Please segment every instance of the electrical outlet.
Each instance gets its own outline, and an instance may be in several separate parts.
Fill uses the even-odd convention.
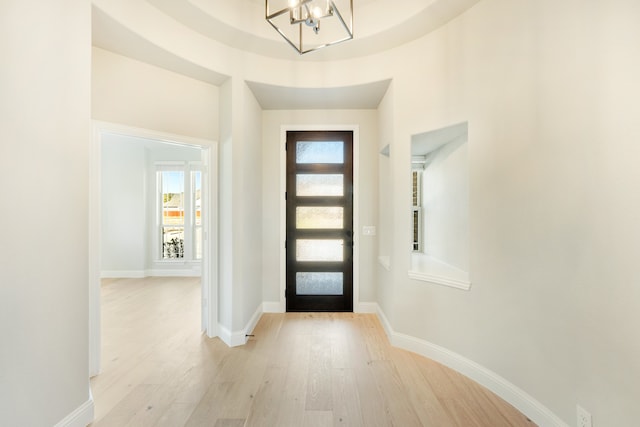
[[[577,405],[577,426],[580,427],[593,427],[591,414],[579,405]]]

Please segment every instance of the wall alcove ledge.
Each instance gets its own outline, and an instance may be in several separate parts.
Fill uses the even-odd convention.
[[[408,276],[412,279],[438,285],[446,286],[467,291],[471,290],[471,284],[468,272],[448,264],[436,258],[423,254],[413,253],[411,261],[411,270],[408,271]]]

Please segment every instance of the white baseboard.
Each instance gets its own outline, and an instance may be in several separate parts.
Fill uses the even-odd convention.
[[[245,327],[243,331],[245,335],[250,334],[252,333],[261,317],[263,313],[263,304],[259,304],[254,314]]]
[[[143,270],[104,270],[100,272],[100,278],[142,278],[146,277],[146,272]]]
[[[93,422],[94,418],[94,403],[93,398],[90,391],[89,400],[84,403],[79,407],[54,426],[55,427],[85,427],[89,424]]]
[[[263,302],[263,313],[284,313],[286,310],[285,303],[283,302]]]
[[[407,350],[411,351],[438,362],[466,376],[487,388],[516,408],[540,427],[570,427],[547,408],[527,393],[492,371],[464,357],[445,348],[421,339],[394,331],[383,311],[378,307],[377,314],[392,345]]]
[[[134,278],[157,277],[197,277],[201,275],[200,271],[191,269],[152,269],[150,270],[105,270],[101,271],[100,276],[102,278]]]
[[[354,312],[357,313],[371,313],[376,314],[378,311],[378,304],[374,302],[359,302],[361,303],[357,303]]]
[[[197,277],[201,276],[201,272],[199,270],[189,269],[175,269],[177,270],[169,269],[151,269],[145,271],[147,277]]]
[[[246,334],[242,331],[231,332],[229,329],[224,326],[219,324],[218,327],[218,335],[221,340],[230,347],[234,347],[246,344]]]
[[[260,304],[251,318],[243,330],[233,332],[224,326],[219,324],[218,327],[218,337],[230,347],[240,346],[246,344],[247,340],[247,335],[251,333],[255,327],[263,313],[263,304]]]

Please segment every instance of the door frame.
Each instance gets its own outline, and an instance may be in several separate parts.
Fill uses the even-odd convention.
[[[354,243],[353,250],[353,313],[362,312],[359,306],[359,246],[360,242],[359,227],[359,125],[306,125],[282,125],[280,131],[280,255],[280,295],[279,306],[269,311],[286,312],[286,251],[285,247],[286,235],[286,202],[285,198],[287,162],[286,155],[286,143],[287,131],[353,131],[353,239]]]
[[[173,134],[113,123],[93,120],[90,146],[89,185],[89,243],[88,247],[89,263],[88,270],[89,304],[89,372],[90,378],[100,373],[101,335],[101,301],[100,296],[101,270],[100,266],[101,186],[100,182],[102,135],[107,133],[123,135],[200,148],[202,150],[203,174],[206,178],[203,187],[206,199],[202,208],[205,218],[203,229],[205,243],[201,267],[201,327],[208,337],[216,337],[218,333],[218,280],[217,273],[218,247],[218,211],[217,207],[218,193],[218,143],[214,141]]]

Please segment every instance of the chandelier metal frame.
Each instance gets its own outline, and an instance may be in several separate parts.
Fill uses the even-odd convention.
[[[320,9],[316,7],[312,9],[310,3],[318,0],[294,0],[289,2],[289,6],[270,13],[270,2],[273,0],[265,0],[265,18],[269,23],[287,42],[292,47],[301,55],[353,39],[353,0],[349,0],[349,19],[345,20],[342,14],[333,0],[326,1],[327,6],[325,10]],[[347,34],[343,37],[317,46],[308,47],[304,35],[304,31],[305,27],[311,27],[316,35],[321,31],[320,25],[322,20],[328,18],[336,17]],[[299,29],[295,32],[297,35],[297,40],[291,40],[282,29],[273,21],[284,14],[289,14],[289,21],[290,25],[298,25]]]

